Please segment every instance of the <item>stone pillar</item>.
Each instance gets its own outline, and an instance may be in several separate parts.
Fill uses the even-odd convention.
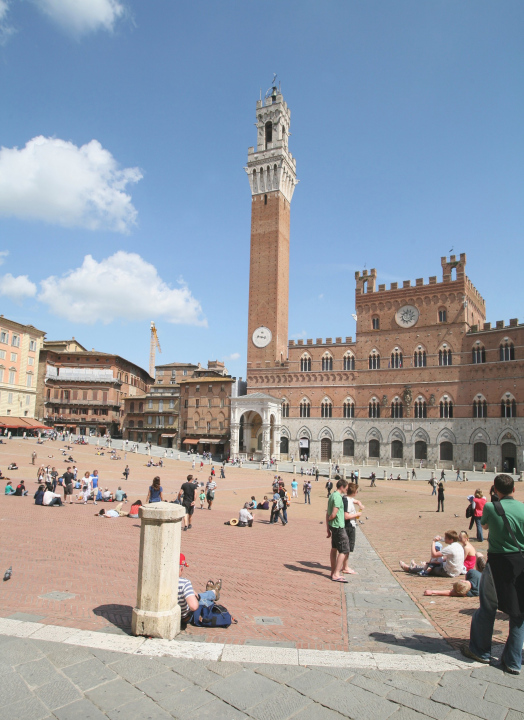
[[[273,428],[273,443],[272,454],[276,460],[280,460],[280,453],[281,431],[281,425],[275,424]]]
[[[347,480],[347,476],[346,465],[342,466],[343,479],[346,480]]]
[[[383,479],[386,480],[387,480],[387,472],[385,469],[383,472]]]
[[[330,460],[328,466],[329,468],[328,475],[330,481],[332,478],[332,464]]]
[[[523,482],[524,480],[524,471],[520,471],[520,472],[518,480],[519,482]]]
[[[239,452],[239,424],[237,423],[233,424],[232,422],[230,431],[231,435],[230,440],[230,453],[232,458],[234,459],[238,456]]]
[[[252,450],[251,445],[252,447],[252,423],[248,423],[244,422],[243,430],[244,446],[246,452],[249,456]]]
[[[411,471],[409,470],[407,470],[407,478],[406,478],[409,482],[411,479]]]
[[[293,464],[292,467],[292,472],[295,476],[296,472],[296,464]]]
[[[142,506],[140,510],[141,526],[137,594],[137,602],[132,614],[132,631],[134,635],[141,635],[172,640],[180,631],[181,614],[178,597],[179,559],[181,539],[181,522],[185,512],[182,506],[166,502],[159,502]]]
[[[465,482],[469,481],[467,479],[467,475],[466,471],[463,471],[463,481]]]
[[[497,469],[495,465],[493,471],[496,476],[497,473]]]
[[[270,429],[270,423],[262,423],[262,449],[263,461],[267,462],[271,457]]]

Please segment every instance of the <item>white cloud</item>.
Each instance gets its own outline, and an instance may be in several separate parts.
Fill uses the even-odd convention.
[[[70,271],[60,278],[52,276],[42,281],[38,299],[49,306],[50,311],[73,322],[91,324],[98,321],[107,324],[118,318],[133,321],[164,319],[172,323],[194,325],[208,325],[202,314],[202,308],[183,281],[179,282],[180,287],[172,288],[160,278],[155,267],[137,254],[120,251],[98,263],[90,254],[85,256],[82,266]]]
[[[5,260],[8,256],[9,255],[9,251],[5,250],[4,251],[0,251],[0,265],[4,264]]]
[[[236,352],[230,355],[226,356],[224,356],[223,360],[228,361],[234,361],[239,359],[240,357],[240,353]]]
[[[16,302],[19,302],[26,298],[35,296],[37,291],[37,286],[31,281],[29,279],[27,275],[23,275],[14,277],[12,274],[8,273],[0,278],[0,295],[7,297]]]
[[[307,337],[307,332],[304,330],[301,331],[301,332],[290,335],[290,338],[293,339],[306,339]]]
[[[125,9],[122,3],[117,0],[33,0],[39,9],[65,30],[75,35],[81,35],[101,29],[109,31],[113,31],[115,24],[125,14]]]
[[[7,40],[9,36],[15,32],[13,27],[8,24],[7,17],[9,9],[10,0],[0,0],[0,45],[3,45]]]
[[[103,148],[96,139],[80,147],[64,140],[40,136],[32,139],[22,149],[0,147],[0,215],[39,220],[68,227],[83,227],[94,230],[103,228],[126,233],[136,221],[137,212],[132,203],[130,195],[124,192],[128,184],[137,182],[143,177],[138,168],[121,169],[109,151]]]

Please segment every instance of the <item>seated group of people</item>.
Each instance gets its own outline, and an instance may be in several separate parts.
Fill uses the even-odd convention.
[[[454,530],[449,530],[444,533],[444,538],[438,535],[433,538],[430,558],[428,562],[416,563],[413,559],[410,564],[400,561],[400,567],[404,572],[426,576],[432,575],[442,577],[457,578],[462,575],[466,576],[466,580],[457,580],[450,591],[426,591],[425,595],[478,596],[480,575],[486,565],[486,561],[483,555],[477,552],[470,542],[468,533],[464,530],[458,533]]]
[[[25,487],[24,481],[23,480],[15,487],[11,484],[11,480],[9,478],[5,478],[7,482],[5,489],[5,495],[26,496],[28,492]]]

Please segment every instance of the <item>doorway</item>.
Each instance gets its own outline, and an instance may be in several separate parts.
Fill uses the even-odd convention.
[[[501,448],[502,462],[502,468],[503,472],[508,472],[512,473],[516,471],[516,446],[512,443],[507,442],[503,444]]]
[[[321,462],[327,462],[331,460],[331,452],[332,444],[331,439],[327,438],[322,438],[321,443]]]
[[[304,461],[308,461],[310,453],[310,446],[308,438],[303,437],[299,439],[299,452],[300,460]]]

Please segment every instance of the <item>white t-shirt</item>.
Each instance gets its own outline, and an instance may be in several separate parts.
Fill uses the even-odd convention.
[[[239,522],[246,523],[247,525],[248,521],[249,521],[253,519],[253,517],[246,508],[242,508],[239,512]]]
[[[464,565],[464,547],[458,542],[454,542],[450,545],[444,546],[441,551],[444,558],[443,570],[451,577],[455,577],[461,575]]]
[[[348,514],[352,514],[356,513],[355,505],[354,504],[353,499],[348,496],[347,497],[347,510]],[[349,521],[352,526],[356,527],[356,523],[355,519],[353,519]]]
[[[57,497],[60,498],[60,495],[47,490],[44,493],[43,501],[43,505],[49,505],[53,500],[53,499]]]
[[[115,510],[111,510],[113,509],[106,511],[106,514],[105,512],[106,517],[116,518],[119,517],[119,513]]]

